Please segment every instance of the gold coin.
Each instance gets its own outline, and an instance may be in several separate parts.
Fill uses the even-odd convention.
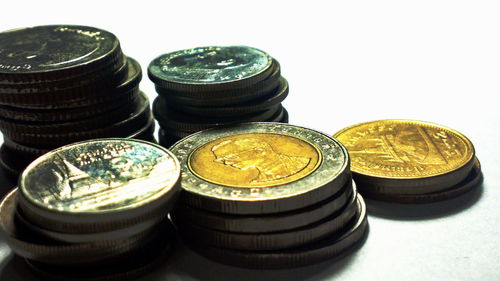
[[[334,135],[348,150],[351,157],[351,170],[360,177],[360,181],[369,181],[378,186],[379,191],[391,193],[413,193],[418,194],[437,191],[452,186],[466,178],[473,166],[475,153],[472,143],[462,134],[449,128],[427,122],[408,120],[381,120],[358,124],[344,129]],[[415,187],[410,190],[404,190],[409,186]]]
[[[252,188],[258,188],[274,186],[290,183],[311,174],[320,165],[320,151],[307,141],[286,135],[274,134],[250,133],[224,137],[212,141],[200,147],[191,154],[188,163],[190,170],[199,177],[213,183],[228,186]]]

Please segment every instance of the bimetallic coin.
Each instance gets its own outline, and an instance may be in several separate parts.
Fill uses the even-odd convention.
[[[117,229],[166,214],[172,206],[172,201],[177,197],[179,174],[179,163],[172,153],[160,146],[143,141],[128,139],[101,139],[81,142],[65,146],[47,153],[30,164],[22,174],[19,182],[20,188],[19,207],[29,220],[38,225],[54,231],[68,233],[90,233],[108,231]]]
[[[233,88],[239,85],[249,85],[265,79],[271,72],[272,58],[266,53],[262,51],[251,47],[243,46],[212,46],[208,47],[204,47],[182,50],[162,55],[154,59],[150,64],[148,68],[148,73],[151,80],[156,84],[168,89],[184,91],[207,91],[215,89],[223,89],[229,87]]]
[[[91,27],[71,25],[50,25],[48,26],[40,26],[11,30],[0,33],[0,84],[30,83],[51,80],[57,80],[61,77],[78,76],[104,65],[108,65],[122,55],[118,39],[112,33]]]
[[[351,178],[347,151],[340,143],[326,135],[310,129],[279,123],[245,123],[230,126],[211,129],[194,134],[176,143],[171,149],[181,162],[183,199],[186,204],[199,208],[223,213],[248,214],[275,213],[299,209],[320,202],[338,192]]]
[[[316,204],[297,210],[274,214],[267,214],[248,216],[250,215],[237,215],[223,214],[201,210],[181,204],[178,204],[172,212],[171,216],[175,217],[177,221],[185,221],[205,228],[228,232],[251,233],[264,233],[284,231],[295,229],[309,225],[325,218],[345,207],[348,202],[356,193],[356,189],[353,180],[337,193],[329,198]]]
[[[191,244],[189,244],[193,249],[203,255],[222,263],[248,268],[263,269],[269,269],[292,268],[309,265],[340,256],[363,241],[368,227],[366,207],[362,197],[358,195],[358,211],[352,223],[339,233],[334,234],[319,241],[300,247],[282,250],[264,251],[248,251],[227,249],[205,246],[201,247]]]
[[[472,144],[465,136],[454,130],[438,125],[421,121],[403,120],[381,120],[358,124],[344,129],[334,135],[348,150],[351,156],[351,168],[359,189],[362,194],[365,185],[376,186],[376,190],[367,190],[371,192],[389,194],[423,194],[443,190],[453,186],[464,180],[472,169],[474,162],[474,148]]]

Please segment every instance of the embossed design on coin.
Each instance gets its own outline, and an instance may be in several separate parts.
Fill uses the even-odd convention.
[[[59,26],[55,25],[53,26],[40,26],[13,30],[0,33],[0,72],[36,72],[73,66],[91,61],[100,58],[112,50],[117,48],[119,44],[115,36],[108,32],[90,27],[65,25]]]
[[[345,145],[351,156],[352,170],[359,173],[383,177],[400,178],[410,178],[431,177],[453,171],[467,164],[473,159],[474,149],[471,143],[465,136],[451,129],[425,122],[404,120],[382,120],[359,124],[345,129],[335,134],[336,138]]]
[[[202,146],[193,152],[189,159],[189,168],[198,176],[210,182],[227,186],[242,187],[266,187],[284,184],[298,180],[312,173],[320,164],[320,154],[317,148],[303,140],[290,136],[275,134],[259,134],[253,133],[224,137],[210,142]]]
[[[244,46],[230,46],[226,47],[212,46],[182,50],[164,55],[154,60],[150,67],[151,72],[155,75],[172,82],[196,84],[217,83],[228,82],[247,78],[258,74],[270,67],[272,62],[272,58],[264,52],[257,49]]]
[[[22,175],[21,182],[21,191],[31,201],[46,208],[62,211],[81,212],[95,212],[128,209],[143,205],[160,197],[171,189],[179,177],[179,164],[173,155],[164,149],[148,143],[132,140],[107,139],[98,141],[84,142],[66,146],[48,153],[31,164]]]

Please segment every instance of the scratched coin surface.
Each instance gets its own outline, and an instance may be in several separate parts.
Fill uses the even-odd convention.
[[[87,141],[65,146],[47,153],[28,166],[21,176],[20,183],[20,191],[30,204],[34,204],[43,209],[47,209],[59,212],[82,213],[103,213],[119,211],[137,208],[145,205],[160,198],[173,189],[179,177],[179,164],[176,158],[167,150],[157,145],[137,140],[121,139],[104,139]]]
[[[348,155],[344,147],[332,138],[310,129],[279,123],[245,123],[232,126],[207,130],[190,136],[175,144],[170,150],[180,159],[182,174],[182,187],[186,192],[186,203],[199,207],[227,213],[270,213],[296,209],[313,204],[334,194],[350,179]]]
[[[371,176],[401,179],[411,179],[437,176],[451,172],[474,162],[474,148],[471,142],[462,134],[449,128],[427,122],[407,120],[381,120],[358,124],[344,129],[334,135],[349,151],[351,158],[351,168],[353,172]]]
[[[71,25],[48,25],[16,29],[0,33],[0,76],[3,74],[19,74],[49,72],[55,70],[67,69],[82,65],[86,67],[114,58],[108,55],[114,53],[121,54],[117,38],[112,34],[106,31],[91,27]]]

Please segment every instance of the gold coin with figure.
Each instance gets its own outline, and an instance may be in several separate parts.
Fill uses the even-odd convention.
[[[246,123],[227,127],[206,130],[186,138],[171,147],[172,152],[179,158],[181,164],[182,178],[181,184],[184,191],[186,203],[201,208],[226,213],[251,214],[279,212],[296,209],[313,204],[336,193],[350,180],[348,153],[340,143],[328,136],[313,130],[279,123]]]
[[[443,190],[455,185],[466,179],[474,165],[475,155],[474,148],[470,140],[462,134],[452,129],[439,125],[422,121],[404,120],[381,120],[358,124],[344,129],[334,135],[348,150],[351,157],[351,168],[358,183],[363,183],[371,186],[370,192],[401,194],[421,194]],[[358,187],[363,190],[363,184]]]

